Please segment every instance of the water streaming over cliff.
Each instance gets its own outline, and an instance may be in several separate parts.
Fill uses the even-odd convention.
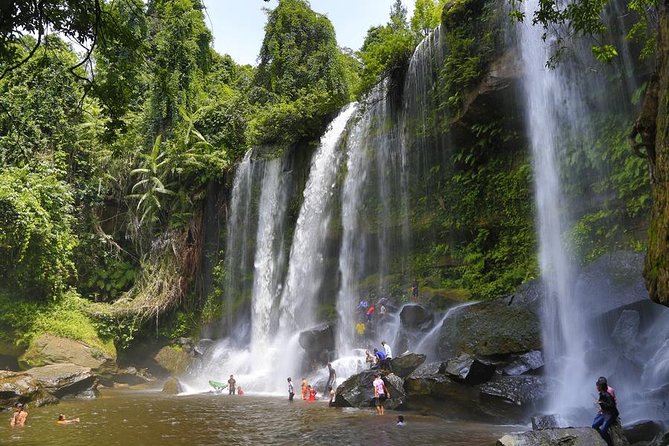
[[[606,213],[606,202],[584,194],[574,196],[575,180],[568,163],[570,147],[583,151],[596,145],[598,133],[603,131],[598,124],[605,113],[632,116],[631,90],[637,82],[630,70],[632,55],[623,54],[620,62],[608,67],[593,60],[589,45],[574,44],[553,70],[545,65],[559,43],[549,30],[544,42],[542,28],[524,23],[519,25],[518,43],[522,61],[527,135],[533,159],[540,267],[546,291],[542,320],[543,344],[552,391],[548,411],[562,415],[570,423],[584,423],[588,421],[595,381],[599,375],[608,376],[611,384],[618,389],[619,406],[628,419],[666,416],[649,400],[637,405],[638,398],[658,386],[652,381],[653,371],[639,376],[639,363],[647,363],[643,368],[656,370],[646,352],[646,359],[628,350],[642,338],[641,333],[667,332],[658,325],[669,316],[665,310],[650,303],[644,289],[623,295],[612,295],[587,285],[589,278],[576,266],[584,260],[576,256],[569,242],[573,225],[573,212],[585,207]],[[606,279],[641,283],[639,262],[628,256],[620,268],[635,272],[630,275]],[[604,164],[588,180],[592,183],[611,174]],[[617,302],[623,301],[640,308],[610,313]],[[645,340],[654,346],[647,349],[662,356],[656,333]],[[523,2],[526,17],[531,17],[538,6],[538,1]],[[623,342],[620,338],[621,324],[633,327],[625,336],[628,340]],[[641,310],[655,315],[644,320],[646,325],[639,324]],[[615,7],[609,17],[617,23],[621,20]],[[629,51],[628,44],[620,44],[622,53]]]

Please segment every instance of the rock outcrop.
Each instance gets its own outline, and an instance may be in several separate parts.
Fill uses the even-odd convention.
[[[306,351],[308,362],[315,361],[324,364],[330,360],[330,356],[335,350],[335,345],[334,330],[331,324],[323,324],[301,332],[298,339],[300,346]]]
[[[366,370],[350,377],[336,388],[335,406],[340,407],[374,407],[374,397],[373,382],[378,371],[374,370]],[[382,376],[390,394],[390,399],[386,400],[385,407],[388,409],[396,409],[401,407],[406,400],[406,395],[404,389],[404,380],[393,373]]]
[[[92,398],[97,395],[98,378],[92,373],[91,369],[74,364],[54,364],[45,366],[34,368],[26,372],[30,376],[36,380],[46,391],[57,398],[70,397],[79,397]]]
[[[401,355],[401,356],[392,359],[392,369],[394,374],[402,378],[406,378],[408,376],[424,363],[427,355],[414,353],[409,352]]]
[[[446,362],[440,372],[444,373],[456,381],[471,385],[481,384],[491,379],[495,372],[496,365],[481,361],[473,356],[468,354],[464,354],[457,357]]]
[[[113,374],[116,369],[116,358],[108,353],[82,342],[47,334],[43,334],[32,341],[26,351],[19,359],[19,364],[22,369],[26,369],[60,363],[73,364],[90,369],[97,374]]]
[[[567,428],[545,429],[505,435],[497,441],[497,446],[606,446],[606,442],[602,438],[596,430],[589,427],[581,428]],[[624,436],[620,425],[610,427],[610,431],[614,446],[629,446],[629,443]]]
[[[534,289],[539,284],[532,284],[521,288],[518,293],[496,300],[483,302],[461,307],[443,325],[440,332],[440,340],[438,348],[440,356],[446,358],[465,353],[482,356],[491,355],[500,355],[529,352],[541,348],[541,332],[539,318],[539,302],[538,295]]]
[[[193,356],[181,346],[177,345],[169,345],[160,349],[153,359],[159,366],[173,376],[177,376],[183,374],[191,363],[193,358]]]

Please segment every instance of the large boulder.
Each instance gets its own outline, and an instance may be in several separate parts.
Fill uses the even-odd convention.
[[[301,332],[298,339],[300,345],[305,351],[309,362],[315,361],[321,363],[327,363],[330,359],[331,353],[335,352],[335,339],[333,326],[329,324],[323,324]]]
[[[434,320],[434,314],[421,305],[417,304],[408,304],[403,306],[400,312],[400,320],[402,327],[408,330],[424,330],[428,329]]]
[[[664,427],[662,424],[655,421],[647,420],[643,420],[634,423],[624,428],[624,433],[629,442],[633,444],[645,441],[650,442],[660,434],[664,433]]]
[[[41,406],[47,404],[52,404],[58,402],[57,398],[45,391],[38,380],[32,376],[24,372],[16,372],[0,371],[0,407],[4,407],[13,406],[16,402],[29,403],[35,406]]]
[[[422,364],[423,364],[427,355],[414,353],[408,352],[410,353],[405,353],[398,357],[392,359],[392,367],[393,373],[402,378],[406,378],[408,376],[413,372]]]
[[[537,408],[549,394],[549,390],[544,377],[531,375],[517,376],[507,376],[496,374],[493,379],[480,386],[481,395],[493,399],[500,399],[506,402],[519,406],[524,406],[530,408]]]
[[[179,380],[175,377],[171,377],[163,384],[162,392],[171,395],[176,395],[183,392],[184,390],[183,386]]]
[[[521,288],[518,293],[504,298],[460,307],[445,319],[440,331],[438,350],[440,356],[446,358],[465,353],[484,356],[491,355],[501,355],[526,352],[541,349],[541,331],[539,317],[538,294],[536,288],[540,286],[536,283]]]
[[[115,376],[114,374],[113,381],[115,383],[126,384],[131,386],[136,385],[146,384],[155,380],[146,369],[138,369],[133,366],[122,369],[121,368]]]
[[[183,374],[187,369],[193,360],[193,356],[181,346],[177,345],[169,345],[160,349],[153,359],[163,370],[167,371],[170,375],[175,376]]]
[[[25,372],[30,376],[34,378],[46,391],[58,398],[69,397],[81,397],[92,398],[97,395],[98,378],[92,372],[90,368],[84,367],[74,364],[54,364],[35,368]]]
[[[350,377],[336,388],[335,406],[340,407],[374,407],[374,397],[373,382],[378,371],[374,370],[366,370]],[[384,381],[390,393],[391,398],[386,401],[385,407],[389,409],[396,409],[403,405],[406,400],[406,395],[404,389],[404,380],[393,373],[383,376]]]
[[[547,429],[510,434],[505,435],[497,441],[497,446],[606,446],[606,442],[601,437],[597,431],[591,428],[562,428],[560,429]]]
[[[87,344],[83,342],[47,334],[43,334],[33,340],[26,351],[19,359],[19,365],[24,369],[62,363],[74,364],[85,368],[89,368],[96,373],[101,374],[113,374],[116,369],[116,358],[115,356],[96,347]]]
[[[446,362],[440,371],[457,381],[465,384],[474,385],[486,382],[492,378],[496,369],[495,365],[478,359],[471,355],[465,354]]]
[[[606,446],[606,442],[602,438],[596,430],[589,427],[581,428],[568,428],[546,429],[505,435],[497,441],[497,446]],[[618,425],[615,425],[610,428],[610,432],[614,446],[629,446],[629,443],[623,434],[622,428]]]

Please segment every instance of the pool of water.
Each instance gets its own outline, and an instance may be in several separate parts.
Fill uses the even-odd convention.
[[[29,417],[25,428],[9,428],[10,412],[3,412],[7,421],[0,429],[0,445],[60,445],[73,446],[152,445],[161,446],[184,445],[404,445],[494,445],[497,439],[507,432],[525,430],[522,426],[506,426],[451,421],[410,412],[401,412],[405,416],[406,426],[396,427],[397,412],[389,411],[383,416],[377,416],[373,409],[329,408],[326,401],[306,402],[297,400],[292,403],[280,397],[247,395],[237,396],[210,394],[171,396],[160,393],[119,390],[106,390],[96,400],[77,400],[63,401],[59,405],[36,408],[28,407]],[[71,418],[80,417],[81,423],[60,426],[55,422],[60,412]]]

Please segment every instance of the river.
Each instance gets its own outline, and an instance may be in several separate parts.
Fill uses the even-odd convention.
[[[372,409],[329,408],[326,401],[306,402],[299,400],[291,402],[277,396],[236,396],[205,394],[182,396],[170,396],[159,392],[115,390],[104,390],[99,398],[92,400],[66,400],[57,405],[34,408],[28,407],[29,417],[24,428],[9,428],[10,412],[5,412],[6,424],[0,431],[0,445],[31,445],[98,446],[129,445],[145,446],[202,445],[406,445],[445,445],[452,446],[493,445],[505,432],[525,430],[522,426],[505,426],[446,420],[409,411],[403,412],[387,411],[385,416],[377,416]],[[80,417],[81,423],[60,426],[55,422],[60,412],[71,418]],[[405,415],[406,426],[396,427],[397,414]]]

